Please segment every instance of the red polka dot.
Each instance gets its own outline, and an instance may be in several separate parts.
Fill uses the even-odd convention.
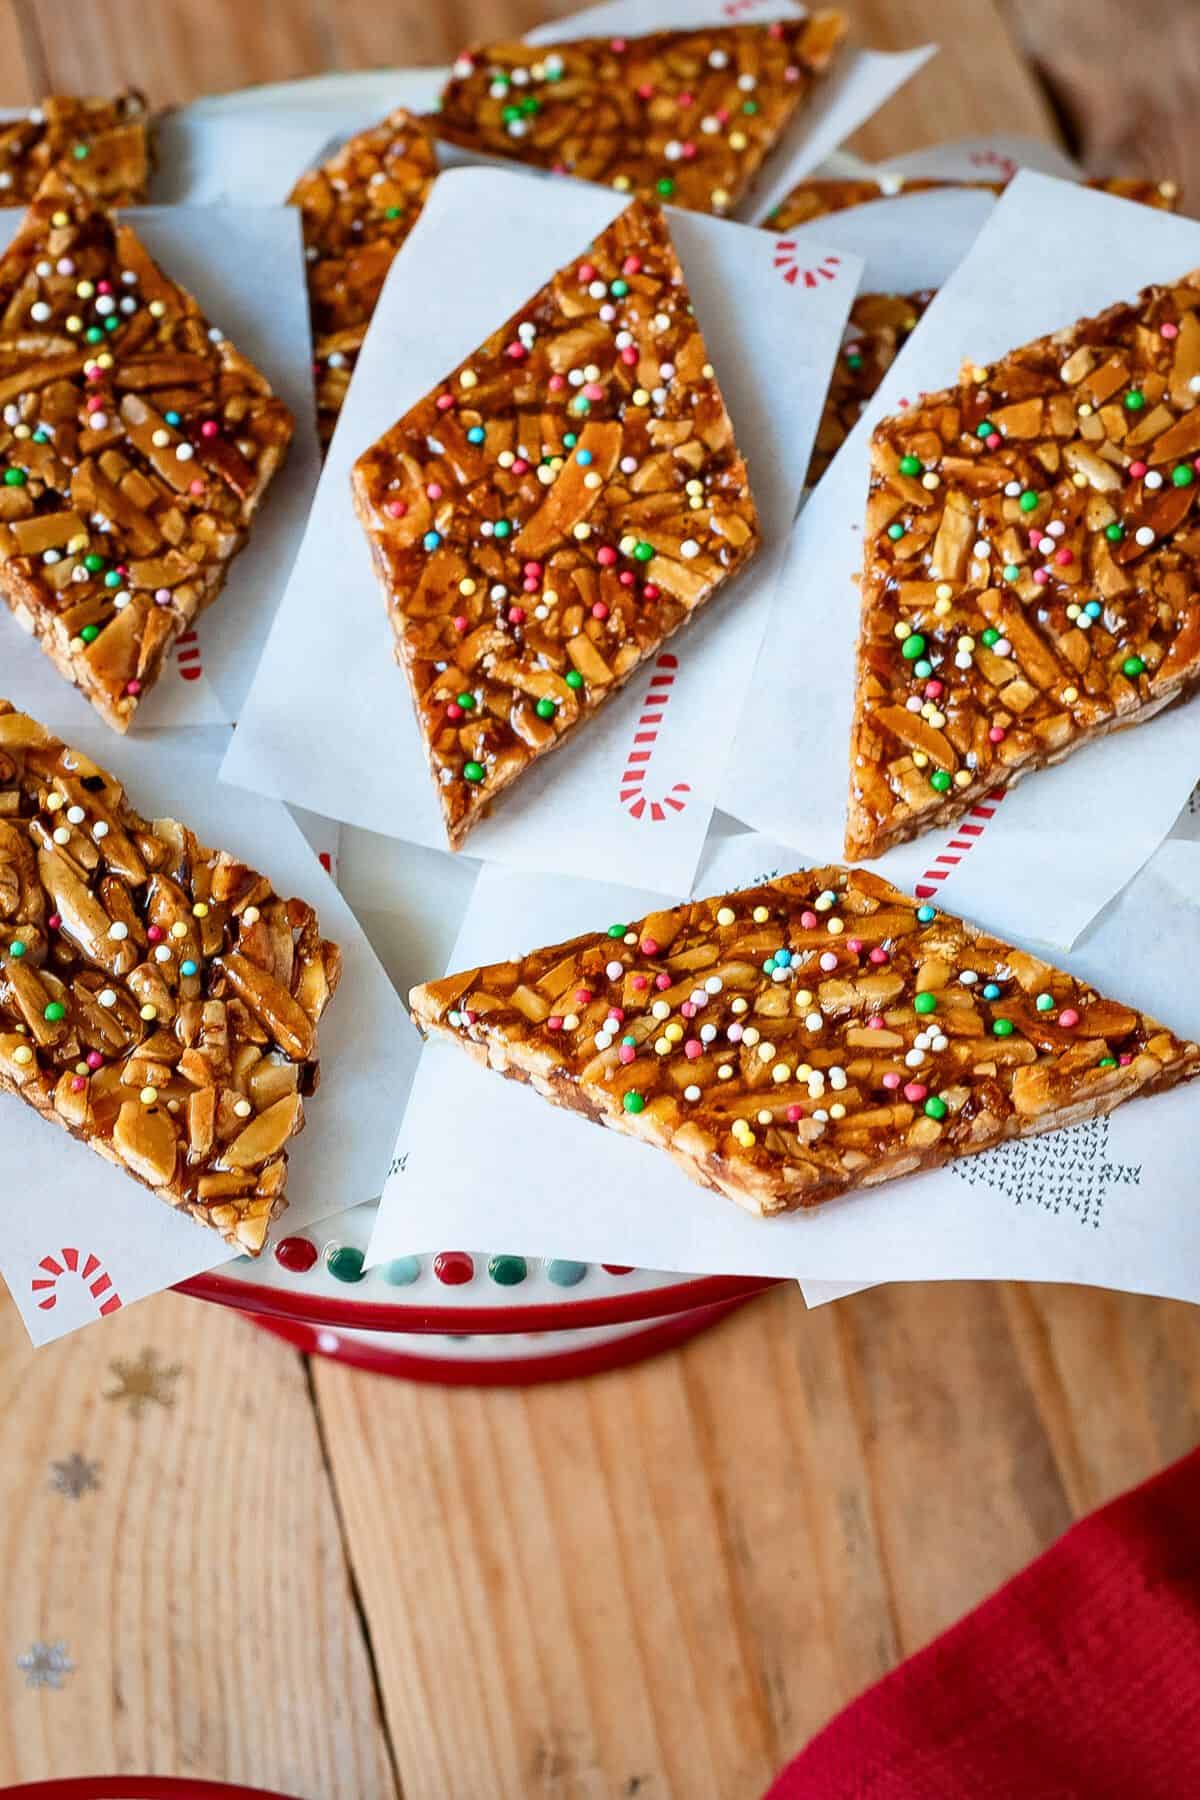
[[[462,1285],[471,1281],[474,1274],[474,1265],[472,1257],[467,1253],[460,1251],[444,1251],[436,1255],[433,1262],[434,1272],[438,1280],[448,1285]]]
[[[633,1266],[629,1265],[621,1265],[601,1264],[603,1270],[611,1275],[620,1276],[627,1275],[633,1271]]]
[[[281,1240],[275,1247],[275,1258],[279,1265],[290,1272],[303,1273],[311,1269],[317,1261],[318,1253],[316,1245],[309,1239],[299,1236],[290,1236]]]

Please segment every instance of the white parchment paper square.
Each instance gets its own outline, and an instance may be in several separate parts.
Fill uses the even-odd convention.
[[[811,862],[842,859],[859,604],[856,586],[869,468],[869,434],[904,399],[952,383],[967,356],[987,363],[1013,346],[1075,321],[1156,281],[1170,281],[1200,263],[1200,224],[1030,172],[1022,172],[997,203],[969,251],[931,305],[798,520],[776,597],[750,705],[741,720],[721,803],[728,811],[800,849]],[[911,892],[927,887],[954,909],[1004,932],[1068,947],[1107,900],[1128,881],[1169,831],[1198,774],[1197,717],[1195,707],[1177,707],[1133,731],[1116,734],[1021,782],[980,826],[968,855],[956,847],[958,831],[930,833],[885,855],[874,866]],[[784,628],[808,649],[799,679],[783,680],[771,648]],[[915,209],[919,202],[971,201],[972,195],[906,196],[890,204]]]
[[[219,787],[215,773],[229,733],[223,728],[157,732],[150,743],[116,738],[97,722],[87,721],[71,741],[126,782],[134,804],[148,816],[180,817],[211,847],[229,849],[269,876],[280,893],[304,898],[316,907],[324,935],[341,944],[344,961],[342,980],[319,1026],[320,1087],[305,1105],[306,1127],[289,1146],[289,1206],[269,1240],[379,1193],[419,1046],[404,1008],[352,913],[286,808],[272,800]],[[41,1311],[33,1286],[41,1259],[68,1246],[98,1257],[125,1305],[231,1258],[216,1234],[173,1211],[141,1185],[36,1115],[23,1101],[0,1095],[0,1269],[35,1343],[44,1343],[97,1317],[96,1303],[79,1280],[60,1280],[54,1309]],[[328,829],[306,822],[319,844],[330,845]]]
[[[381,833],[444,849],[444,825],[364,533],[353,512],[348,478],[355,458],[619,213],[626,202],[606,190],[574,183],[532,183],[519,173],[479,168],[443,175],[389,275],[330,449],[304,541],[222,776]],[[672,210],[669,225],[748,468],[764,536],[760,556],[668,646],[678,664],[642,790],[647,800],[673,798],[660,819],[623,797],[624,779],[655,661],[558,750],[524,775],[468,840],[468,852],[521,866],[591,876],[608,873],[686,890],[693,875],[729,749],[729,731],[757,651],[770,590],[800,492],[824,394],[860,266],[857,258],[810,249],[802,261],[818,270],[806,283],[800,261],[764,231]]]
[[[304,528],[319,469],[311,368],[311,343],[298,212],[279,206],[224,205],[211,207],[146,207],[123,214],[165,273],[193,294],[206,315],[267,378],[295,416],[295,432],[286,460],[270,486],[241,553],[233,561],[219,597],[174,647],[156,686],[138,711],[134,734],[152,727],[229,723],[237,716]],[[64,679],[0,603],[0,692],[70,738],[97,717],[89,703]],[[22,215],[16,208],[0,210],[0,250],[8,246]]]

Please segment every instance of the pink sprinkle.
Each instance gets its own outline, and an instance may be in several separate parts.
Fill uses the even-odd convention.
[[[467,1009],[463,1009],[462,1016],[465,1022],[469,1025],[473,1025],[476,1021],[477,1015],[473,1010]]]
[[[628,1064],[634,1061],[636,1056],[636,1051],[635,1046],[623,1044],[619,1048],[619,1059],[622,1064]]]
[[[624,1021],[624,1012],[622,1008],[610,1006],[607,1017],[610,1024],[621,1025]]]
[[[618,553],[612,546],[606,545],[600,548],[597,553],[597,562],[603,567],[610,567],[618,561]]]
[[[783,25],[781,21],[774,21],[768,27],[768,35],[775,39],[781,38],[783,34]]]
[[[649,601],[656,600],[659,596],[659,590],[656,584],[648,581],[643,588],[643,594],[645,599]]]
[[[1004,729],[998,726],[994,726],[989,729],[988,736],[990,741],[994,743],[1000,743],[1005,739],[1006,733]]]
[[[742,1040],[744,1028],[741,1024],[735,1022],[728,1027],[726,1035],[729,1041],[736,1044]]]
[[[132,696],[138,696],[142,690],[142,685],[140,681],[136,680],[130,680],[126,685],[125,692]]]
[[[54,913],[49,916],[47,923],[49,929],[56,931],[61,928],[61,916],[56,913]]]
[[[838,963],[838,958],[833,952],[827,951],[820,956],[819,965],[824,972],[829,972],[836,968]]]
[[[524,591],[528,594],[536,593],[540,584],[536,577],[526,576],[523,580],[522,586]]]
[[[703,1054],[703,1046],[700,1040],[694,1038],[686,1041],[684,1045],[685,1054],[689,1060],[695,1060]]]
[[[692,1001],[686,1001],[680,1004],[680,1013],[685,1018],[690,1019],[697,1015],[698,1008]]]
[[[984,441],[988,448],[994,450],[1000,447],[1002,441],[999,433],[991,432]]]
[[[524,458],[516,457],[511,466],[512,473],[515,475],[520,475],[526,472],[529,466],[528,462]]]
[[[792,1104],[786,1108],[786,1117],[789,1122],[796,1123],[804,1116],[802,1108],[798,1105]]]
[[[1050,571],[1044,566],[1033,571],[1033,580],[1039,585],[1044,585],[1048,583],[1050,576]]]
[[[465,615],[455,615],[452,621],[455,630],[462,634],[467,631],[469,622]]]
[[[200,426],[201,436],[207,439],[211,439],[217,436],[219,428],[217,424],[214,420],[205,420]]]
[[[944,684],[937,678],[927,681],[924,690],[926,698],[934,700],[940,697],[944,690]]]
[[[566,385],[566,378],[560,373],[553,373],[548,380],[548,387],[551,392],[560,392]]]
[[[1132,1060],[1132,1055],[1129,1053],[1124,1053],[1118,1058],[1120,1066],[1128,1066]]]
[[[97,367],[93,366],[87,373],[86,379],[90,382],[95,383],[100,382],[103,378],[104,371]]]
[[[444,412],[450,409],[456,404],[453,396],[449,394],[442,394],[437,397],[436,406],[438,410]]]
[[[895,1072],[888,1072],[882,1078],[882,1083],[885,1088],[893,1091],[899,1088],[901,1084],[901,1076]]]
[[[170,604],[171,600],[171,591],[165,588],[160,588],[155,591],[154,598],[156,604],[163,606]]]
[[[1079,1013],[1073,1008],[1067,1008],[1059,1012],[1058,1019],[1059,1025],[1068,1029],[1072,1028],[1079,1023]]]
[[[888,953],[882,948],[877,946],[869,952],[869,961],[873,964],[878,966],[886,964],[889,960]]]
[[[624,53],[627,48],[627,40],[622,37],[611,39],[611,48],[615,53],[620,54]]]
[[[563,1020],[561,1016],[551,1015],[546,1022],[548,1030],[555,1031],[562,1029]]]
[[[525,620],[527,615],[525,609],[519,606],[514,606],[509,609],[507,616],[509,622],[518,625],[522,624]]]
[[[1055,562],[1060,566],[1067,566],[1073,561],[1073,552],[1069,547],[1061,546],[1055,553]]]
[[[96,395],[94,396],[89,396],[86,401],[86,407],[89,412],[93,412],[102,408],[105,403],[101,396]]]
[[[583,262],[578,269],[578,278],[581,283],[585,285],[591,282],[596,276],[596,267],[589,262]]]
[[[1170,340],[1175,338],[1178,334],[1178,326],[1174,323],[1170,321],[1164,321],[1160,327],[1160,331],[1163,338]]]
[[[156,925],[152,925],[148,929],[147,935],[149,942],[154,943],[160,942],[163,937],[163,933],[162,928]]]
[[[1134,460],[1129,466],[1129,473],[1132,478],[1139,479],[1143,477],[1147,472],[1148,465],[1143,461],[1139,460]]]
[[[97,283],[97,292],[101,294],[108,294],[112,292],[112,284],[107,280],[102,280]],[[1165,334],[1165,326],[1164,328],[1164,336]]]
[[[696,154],[696,145],[690,140],[685,140],[681,145],[681,155],[686,160],[690,160],[694,158]]]
[[[506,347],[506,353],[512,360],[517,361],[524,360],[527,353],[524,346],[518,341],[515,341]]]
[[[196,478],[189,483],[189,492],[195,497],[202,495],[205,490],[205,482],[200,478]]]
[[[640,257],[632,254],[623,259],[622,272],[626,275],[635,275],[641,270],[642,264]]]
[[[671,979],[668,974],[659,972],[655,978],[655,987],[660,991],[664,990],[670,987],[671,983]]]
[[[926,1084],[914,1081],[906,1084],[904,1088],[905,1098],[911,1102],[916,1103],[926,1098],[928,1091]]]
[[[628,366],[632,366],[636,364],[638,360],[638,351],[632,346],[628,346],[621,350],[621,359],[624,364]]]
[[[539,578],[543,571],[541,562],[533,560],[528,560],[523,566],[523,573],[526,577]]]
[[[93,1050],[87,1054],[86,1059],[87,1066],[93,1071],[99,1069],[103,1064],[103,1059],[99,1052]]]
[[[426,488],[427,497],[432,500],[437,500],[442,496],[443,490],[439,483],[434,482],[428,484]]]
[[[715,115],[718,120],[721,124],[729,123],[730,113],[728,108],[723,107],[717,109]]]
[[[630,570],[625,570],[619,573],[618,580],[620,585],[626,588],[632,587],[636,578]]]
[[[636,990],[640,991],[645,989],[648,985],[647,977],[640,974],[635,974],[629,978],[631,986]]]
[[[881,1015],[873,1015],[868,1019],[867,1024],[869,1029],[884,1029],[884,1021]]]
[[[652,84],[648,83],[643,83],[638,85],[637,90],[638,97],[647,102],[653,97],[654,89]]]
[[[645,937],[641,940],[640,947],[644,955],[652,957],[657,955],[659,950],[659,946],[657,941],[651,937]]]
[[[86,1080],[84,1077],[76,1076],[72,1079],[71,1086],[73,1092],[81,1092],[86,1086]]]
[[[399,499],[394,499],[385,503],[384,511],[393,518],[400,518],[406,515],[408,509],[406,501]]]
[[[604,388],[599,382],[586,382],[583,388],[583,394],[591,401],[598,401],[604,398]]]
[[[449,702],[446,707],[446,717],[455,722],[462,718],[465,710],[456,702]]]
[[[852,953],[857,954],[861,952],[864,946],[862,941],[856,937],[850,937],[846,942],[848,950]]]
[[[677,97],[677,106],[681,109],[685,109],[693,104],[694,96],[689,92],[681,92]]]
[[[804,929],[812,929],[816,927],[817,923],[817,915],[812,911],[807,909],[801,913],[800,923]]]
[[[591,616],[598,621],[604,621],[609,615],[609,609],[606,603],[597,600],[591,607]]]

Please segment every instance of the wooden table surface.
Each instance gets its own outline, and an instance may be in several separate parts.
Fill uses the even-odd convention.
[[[1181,1305],[1078,1290],[961,1284],[881,1289],[807,1315],[796,1291],[778,1289],[681,1351],[626,1372],[522,1393],[421,1388],[303,1359],[228,1311],[167,1294],[34,1355],[12,1308],[0,1301],[0,1783],[112,1771],[206,1776],[274,1788],[311,1800],[609,1800],[749,1800],[835,1709],[1032,1557],[1078,1515],[1192,1447],[1200,1436],[1200,1315]],[[860,41],[893,48],[939,38],[943,54],[855,140],[871,156],[988,128],[1066,136],[1095,173],[1173,174],[1200,195],[1200,142],[1188,116],[1200,55],[1189,7],[1158,0],[851,0]],[[157,103],[335,67],[441,61],[473,35],[511,34],[572,8],[566,0],[243,0],[0,0],[0,103],[134,82]],[[16,1661],[34,1642],[61,1643],[70,1666],[58,1687],[28,1687]]]

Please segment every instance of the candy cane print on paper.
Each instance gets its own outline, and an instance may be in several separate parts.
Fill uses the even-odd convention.
[[[841,259],[836,253],[829,253],[817,264],[801,268],[797,256],[797,244],[795,238],[781,238],[776,241],[774,263],[783,280],[791,286],[801,282],[807,289],[815,289],[821,281],[836,281]]]
[[[958,825],[945,851],[934,859],[934,864],[924,872],[920,882],[913,888],[917,899],[927,900],[935,894],[937,883],[944,881],[983,834],[988,823],[1005,797],[1007,790],[998,789],[972,808],[964,821]]]
[[[639,718],[620,787],[620,802],[633,819],[640,820],[647,816],[654,823],[666,818],[668,809],[679,814],[686,806],[691,784],[678,781],[658,798],[648,799],[643,785],[651,763],[658,734],[679,666],[678,659],[672,652],[662,652],[657,659],[652,672],[645,702]]]
[[[97,1257],[90,1252],[84,1255],[77,1249],[68,1247],[42,1258],[38,1266],[44,1273],[32,1279],[31,1288],[40,1310],[53,1310],[57,1303],[57,1283],[66,1274],[77,1274],[97,1302],[99,1314],[105,1316],[121,1308],[122,1303],[109,1275]]]
[[[200,679],[203,672],[199,645],[195,629],[189,629],[180,635],[175,646],[176,665],[179,673],[183,680],[190,682]]]
[[[974,166],[995,171],[998,177],[1006,181],[1012,179],[1018,171],[1018,165],[1012,157],[990,148],[970,152],[969,160]]]

